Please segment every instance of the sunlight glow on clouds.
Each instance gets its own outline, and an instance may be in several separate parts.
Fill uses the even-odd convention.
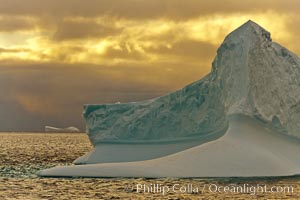
[[[26,32],[22,33],[18,33],[13,36],[6,35],[6,43],[1,43],[1,48],[7,50],[0,53],[0,60],[20,60],[40,62],[75,63],[85,63],[113,65],[120,62],[150,62],[154,64],[156,61],[167,60],[176,60],[179,62],[186,62],[190,60],[190,55],[186,55],[182,52],[178,54],[171,50],[176,47],[177,43],[188,41],[198,41],[212,45],[216,48],[227,34],[239,26],[250,18],[263,26],[272,33],[275,40],[294,47],[293,43],[296,39],[296,35],[292,35],[288,30],[287,23],[289,19],[288,15],[279,14],[269,10],[267,13],[236,13],[224,15],[201,16],[185,20],[181,20],[177,21],[163,18],[142,20],[123,19],[104,17],[89,18],[79,17],[67,17],[58,24],[55,30],[50,29],[47,33],[36,27],[30,31],[32,35],[26,38]],[[208,58],[202,58],[200,51],[197,57],[199,64],[205,64],[206,69],[209,69],[209,64],[213,58],[213,54]],[[24,39],[23,44],[20,44],[20,37]],[[68,29],[61,27],[65,25]]]

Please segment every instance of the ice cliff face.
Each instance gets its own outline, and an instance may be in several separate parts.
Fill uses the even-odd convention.
[[[218,49],[216,58],[213,63],[211,75],[211,82],[217,84],[221,91],[221,101],[224,102],[225,109],[227,114],[241,113],[253,116],[269,124],[274,128],[281,132],[295,136],[300,137],[300,61],[298,57],[283,47],[276,43],[272,42],[269,32],[253,22],[249,21],[227,36],[220,48]]]
[[[186,138],[191,138],[198,135],[211,134],[226,129],[227,125],[227,116],[231,114],[243,114],[255,117],[279,131],[286,134],[300,137],[300,61],[298,57],[283,47],[271,41],[270,33],[251,21],[249,21],[228,35],[218,50],[213,64],[211,73],[202,79],[180,90],[162,97],[147,101],[135,103],[99,105],[86,105],[84,109],[84,116],[86,120],[87,129],[91,142],[95,145],[101,142],[133,142],[173,140],[180,140]]]
[[[143,102],[120,104],[92,105],[85,106],[84,115],[87,125],[87,131],[91,141],[94,145],[100,142],[141,142],[145,141],[150,142],[177,140],[184,139],[188,137],[198,136],[200,134],[212,134],[227,128],[227,123],[222,103],[218,101],[217,92],[214,92],[210,86],[209,75],[201,80],[194,83],[180,90],[165,96]]]

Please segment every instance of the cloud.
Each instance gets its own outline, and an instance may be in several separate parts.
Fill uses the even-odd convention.
[[[36,22],[34,18],[32,17],[28,17],[22,16],[24,17],[16,16],[1,16],[0,19],[0,32],[5,32],[24,31],[29,31],[36,28]]]
[[[58,23],[56,31],[53,37],[54,39],[59,41],[64,40],[82,39],[89,38],[94,38],[99,39],[104,38],[108,36],[112,36],[121,33],[122,29],[107,25],[100,24],[95,21],[91,20],[79,20],[77,21],[75,17],[75,20],[70,21],[64,20],[63,21]]]
[[[125,18],[144,19],[165,17],[175,19],[181,19],[192,18],[196,16],[219,13],[246,12],[253,11],[276,10],[286,12],[291,12],[298,13],[300,4],[298,0],[288,0],[284,1],[276,0],[246,0],[242,1],[234,0],[224,0],[221,5],[219,0],[203,0],[205,1],[191,0],[186,1],[178,0],[154,0],[150,1],[146,0],[113,0],[89,0],[85,1],[79,0],[66,0],[62,1],[58,0],[48,0],[44,1],[36,0],[24,0],[20,1],[14,0],[1,0],[0,13],[16,15],[36,15],[40,16],[45,15],[51,15],[59,18],[62,16],[87,16],[92,17],[107,14]]]
[[[50,124],[63,127],[73,125],[78,126],[84,131],[84,125],[82,117],[82,109],[84,104],[107,103],[137,101],[146,99],[156,97],[178,88],[183,84],[190,82],[190,74],[193,70],[183,73],[179,73],[180,66],[167,65],[168,68],[174,68],[170,74],[167,70],[158,66],[150,68],[150,66],[130,65],[102,66],[88,65],[84,66],[78,65],[64,65],[52,63],[46,64],[30,64],[1,66],[0,83],[0,130],[4,130],[42,131],[44,126]],[[7,117],[11,120],[16,119],[20,120],[20,123],[16,123],[2,124],[7,122]],[[175,84],[171,84],[172,80],[176,77],[180,80]],[[149,80],[149,76],[154,77]]]
[[[147,50],[151,52],[162,56],[163,57],[169,57],[170,61],[172,59],[191,60],[200,62],[206,61],[210,62],[215,55],[216,53],[217,46],[211,44],[206,42],[197,41],[189,39],[185,39],[187,40],[182,40],[162,46],[156,47],[151,47]]]
[[[297,50],[298,46],[294,43],[297,37],[296,31],[289,31],[289,23],[291,16],[270,11],[265,13],[239,14],[204,16],[182,21],[178,21],[162,19],[139,21],[112,18],[108,21],[107,17],[87,18],[72,18],[67,17],[59,22],[53,30],[49,30],[48,34],[42,34],[38,33],[24,40],[23,44],[13,45],[14,39],[20,38],[19,34],[10,39],[13,43],[8,47],[1,48],[8,50],[0,55],[0,60],[17,60],[41,62],[56,62],[72,64],[77,63],[81,63],[113,65],[117,63],[124,62],[154,63],[164,60],[171,59],[180,62],[189,62],[194,58],[193,62],[197,62],[197,55],[199,58],[197,63],[202,64],[205,56],[205,62],[210,63],[214,56],[213,52],[227,34],[250,18],[257,22],[273,33],[272,36],[274,40],[285,45],[293,50]],[[12,49],[23,49],[27,51],[12,51]]]
[[[0,53],[12,53],[25,52],[30,51],[30,49],[22,48],[0,48]]]
[[[0,99],[3,100],[21,102],[24,108],[31,107],[28,111],[46,113],[48,109],[43,110],[41,104],[53,103],[60,107],[72,102],[93,103],[107,103],[115,100],[105,94],[119,93],[128,96],[122,98],[132,101],[131,94],[135,93],[148,96],[147,94],[161,94],[179,88],[182,84],[186,84],[190,82],[190,75],[193,71],[193,69],[182,72],[178,69],[182,68],[182,63],[172,64],[174,63],[161,63],[155,66],[143,66],[135,64],[119,64],[114,66],[88,65],[83,66],[77,65],[64,65],[52,63],[40,64],[6,66],[1,65],[1,90]],[[176,83],[171,84],[174,77],[180,77],[180,80]],[[201,72],[194,77],[197,78],[201,76]],[[159,67],[165,64],[165,68]],[[154,78],[151,79],[147,78],[150,76]],[[49,111],[50,116],[53,111]],[[117,102],[121,99],[115,99]]]

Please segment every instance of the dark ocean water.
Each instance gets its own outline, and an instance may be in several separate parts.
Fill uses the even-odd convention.
[[[52,178],[39,178],[34,174],[39,170],[59,165],[69,165],[78,157],[93,149],[86,134],[32,133],[0,133],[0,199],[22,199],[26,200],[37,199],[300,199],[300,177],[251,178],[188,179],[122,179],[120,178],[108,179],[97,178],[93,179],[84,179],[76,178],[72,179]]]

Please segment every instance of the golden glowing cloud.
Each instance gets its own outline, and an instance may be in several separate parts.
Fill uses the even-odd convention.
[[[83,17],[66,17],[59,26],[72,22],[72,25],[66,24],[66,26],[70,26],[74,30],[61,30],[37,31],[29,36],[28,33],[19,33],[14,36],[6,36],[6,42],[2,42],[1,48],[6,50],[1,53],[0,60],[19,60],[41,62],[72,63],[87,63],[112,65],[122,62],[150,62],[154,64],[158,61],[175,61],[184,63],[190,60],[190,55],[184,55],[184,51],[180,54],[176,54],[171,49],[176,48],[176,44],[181,42],[190,41],[207,43],[217,47],[228,33],[249,19],[254,20],[272,33],[275,40],[288,46],[293,50],[297,51],[297,47],[294,43],[296,40],[296,35],[288,31],[288,25],[290,17],[288,14],[282,14],[272,11],[267,12],[220,14],[201,16],[184,20],[173,20],[165,18],[149,19],[140,20],[112,18],[107,23],[108,17],[85,18]],[[209,59],[203,60],[199,50],[198,61],[195,58],[193,61],[209,68],[209,63],[213,58],[213,54]],[[89,28],[94,26],[103,29],[109,28],[108,32],[102,30],[93,34],[99,34],[99,37],[89,35]],[[56,37],[59,32],[61,39],[56,41]],[[169,55],[162,53],[162,51],[174,53]],[[22,44],[17,38],[24,38]],[[88,30],[80,30],[82,24],[82,26]],[[68,40],[68,34],[74,34],[70,37]],[[113,30],[122,30],[117,33]],[[78,35],[74,38],[75,31]],[[32,21],[38,21],[31,18]],[[82,36],[79,40],[77,37]]]
[[[17,94],[16,97],[16,101],[28,112],[32,114],[47,115],[54,115],[59,114],[59,108],[57,108],[57,104],[54,102],[50,102],[53,100],[51,99],[46,99],[42,97],[31,95],[27,95]]]

